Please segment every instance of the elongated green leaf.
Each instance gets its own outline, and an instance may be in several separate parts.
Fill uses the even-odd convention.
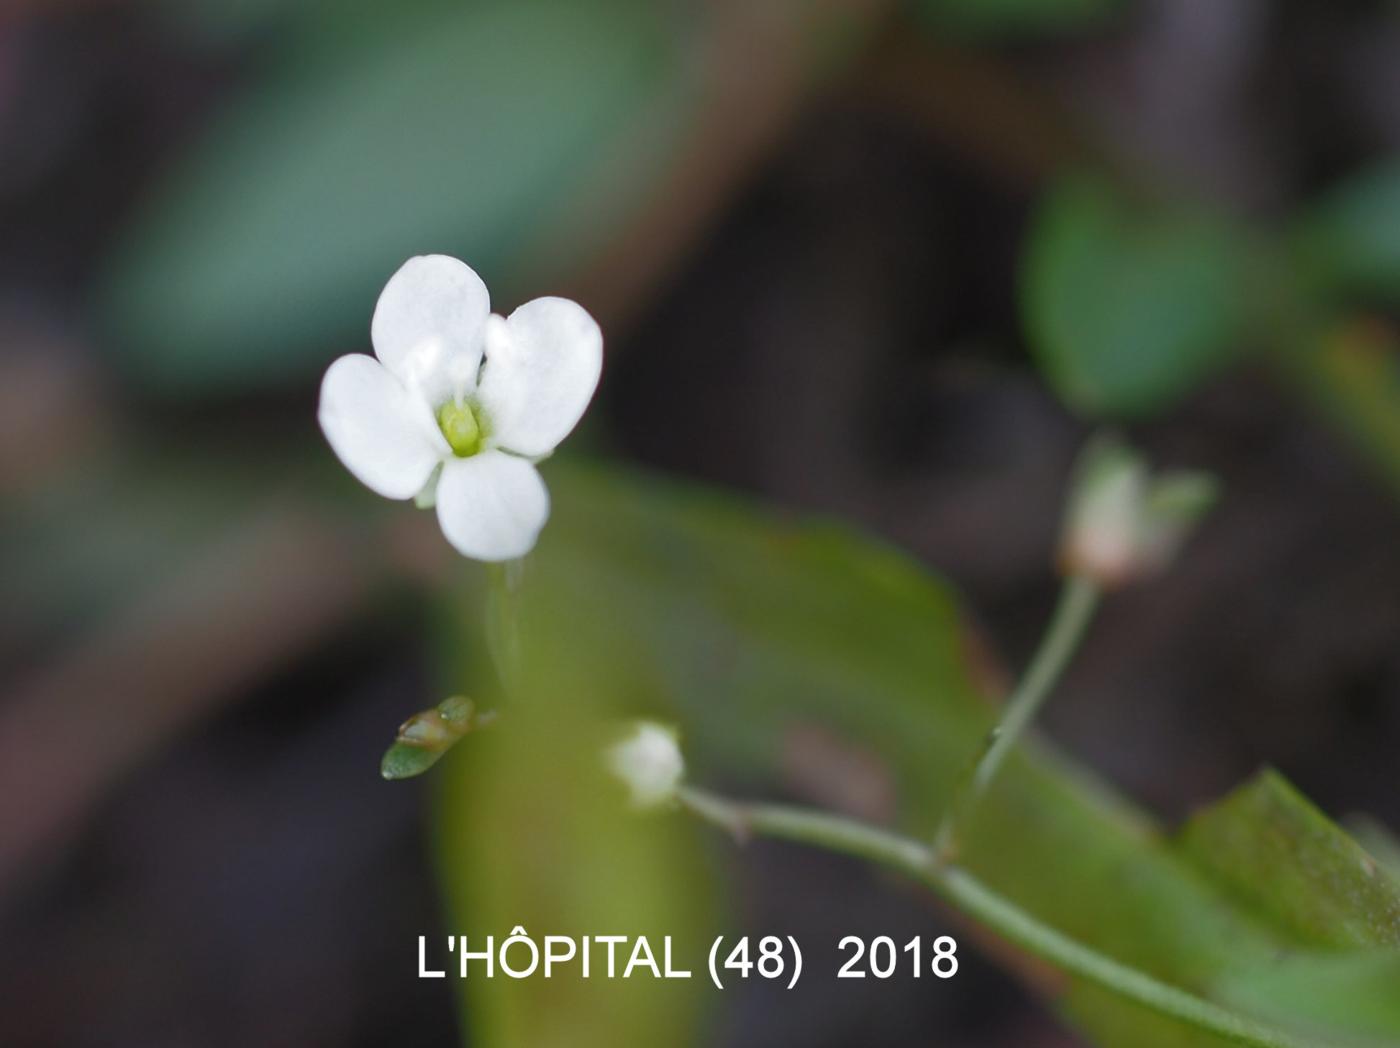
[[[1068,405],[1091,415],[1138,415],[1162,409],[1230,360],[1240,317],[1242,294],[1239,250],[1226,226],[1196,214],[1139,212],[1098,183],[1072,179],[1057,186],[1043,204],[1031,235],[1023,276],[1026,321],[1033,351],[1049,381]]]
[[[639,936],[646,936],[658,964],[663,964],[667,936],[673,941],[673,966],[694,973],[691,979],[658,979],[640,966],[631,978],[606,978],[605,948],[591,950],[592,974],[585,980],[579,957],[557,965],[547,980],[541,970],[526,978],[483,977],[483,965],[475,961],[461,986],[471,1043],[511,1046],[551,1045],[608,1048],[621,1044],[699,1043],[704,946],[717,923],[708,914],[719,879],[692,837],[676,819],[630,812],[618,785],[604,780],[597,754],[605,738],[588,688],[569,687],[546,693],[524,691],[497,729],[466,741],[447,761],[439,785],[438,842],[449,902],[449,932],[469,936],[472,951],[483,949],[488,934],[499,944],[519,925],[543,948],[546,936],[567,936],[580,946],[587,936],[624,935],[630,938],[616,958],[620,976]],[[528,962],[527,951],[508,958],[518,968]],[[458,958],[442,952],[455,977]]]
[[[534,2],[418,3],[318,5],[308,27],[287,33],[272,62],[158,186],[106,267],[101,312],[135,377],[163,389],[231,390],[270,385],[317,370],[336,351],[366,347],[371,305],[387,277],[410,255],[436,251],[463,256],[488,275],[501,274],[587,186],[624,132],[676,87],[672,36],[661,6],[642,0],[538,0]],[[617,177],[612,188],[624,194],[626,178]],[[594,200],[600,222],[609,204]]]

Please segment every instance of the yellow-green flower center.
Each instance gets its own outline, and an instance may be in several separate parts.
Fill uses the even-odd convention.
[[[454,454],[459,457],[469,457],[481,451],[487,432],[485,425],[470,403],[450,400],[437,409],[436,418],[442,432]]]

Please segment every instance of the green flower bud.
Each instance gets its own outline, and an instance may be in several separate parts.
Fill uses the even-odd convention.
[[[386,779],[394,780],[412,777],[427,771],[454,745],[471,730],[485,726],[493,719],[493,714],[478,714],[471,700],[461,696],[452,696],[433,708],[413,715],[400,726],[395,742],[385,753],[381,763],[381,774]]]

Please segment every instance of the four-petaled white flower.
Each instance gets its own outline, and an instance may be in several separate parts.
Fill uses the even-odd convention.
[[[580,305],[564,298],[546,297],[527,302],[507,317],[491,314],[487,287],[469,266],[445,255],[413,257],[394,274],[379,297],[370,328],[375,357],[355,353],[335,360],[321,385],[319,421],[334,451],[358,480],[385,497],[435,503],[444,536],[461,554],[488,562],[521,557],[533,547],[549,513],[549,495],[534,463],[549,455],[578,422],[596,389],[602,362],[602,336],[597,324]]]

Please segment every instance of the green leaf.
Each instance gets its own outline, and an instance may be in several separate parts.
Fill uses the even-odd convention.
[[[1301,943],[1334,947],[1382,945],[1400,947],[1400,882],[1276,772],[1266,771],[1222,801],[1192,819],[1183,832],[1181,845],[1200,868],[1207,870],[1275,926],[1285,929]]]
[[[648,156],[656,163],[656,127],[642,120],[679,88],[673,56],[677,41],[662,6],[639,0],[539,0],[527,3],[492,2],[319,5],[307,28],[290,29],[254,82],[181,158],[147,202],[105,268],[100,313],[133,376],[162,390],[235,390],[269,386],[317,371],[337,352],[367,347],[370,310],[384,281],[410,255],[436,251],[460,255],[489,277],[507,272],[587,190],[592,206],[583,229],[570,227],[570,250],[613,222],[635,187],[623,171],[599,185],[601,172],[641,123],[651,130]]]
[[[1042,205],[1032,230],[1024,264],[1023,293],[1028,334],[1039,365],[1062,399],[1087,415],[1138,416],[1163,409],[1230,360],[1241,317],[1242,280],[1240,248],[1228,227],[1199,214],[1151,213],[1134,208],[1096,182],[1069,179],[1055,187]]]
[[[633,893],[650,900],[647,916],[705,942],[725,929],[705,923],[698,895],[716,870],[697,867],[694,848],[733,846],[708,828],[677,818],[620,820],[625,802],[586,785],[583,770],[556,781],[550,768],[570,766],[602,721],[644,716],[682,725],[688,766],[700,784],[746,783],[744,793],[831,802],[831,796],[881,796],[864,777],[886,778],[897,801],[890,818],[911,834],[931,835],[955,779],[991,725],[991,708],[977,686],[963,643],[964,621],[951,591],[905,556],[837,527],[759,514],[728,500],[647,478],[630,479],[551,461],[547,469],[556,512],[528,566],[520,623],[522,662],[533,681],[489,733],[451,756],[438,833],[458,843],[445,853],[444,880],[459,931],[503,930],[520,913],[547,925],[600,926]],[[1292,925],[1220,883],[1143,814],[1084,771],[1035,742],[1012,756],[979,810],[966,843],[966,864],[985,881],[1055,927],[1125,962],[1192,990],[1217,985],[1232,971],[1261,971],[1299,940]],[[612,1043],[685,1043],[693,1037],[694,1001],[684,998],[666,1018],[648,997],[607,1009],[588,995],[554,997],[536,985],[473,987],[472,1013],[510,1016],[483,1028],[488,1044],[539,1043],[494,1034],[538,1024],[605,1021]],[[1053,992],[1068,1017],[1102,1044],[1170,1048],[1220,1044],[1085,984],[1072,981]],[[462,647],[473,614],[462,613],[452,633],[457,687],[478,686],[481,647]],[[621,868],[608,856],[613,833],[630,833],[629,858]],[[483,593],[470,591],[462,607],[479,608]],[[509,755],[482,756],[511,738]],[[660,899],[689,916],[666,916]],[[530,726],[511,732],[517,714]],[[866,769],[849,783],[850,766]]]
[[[641,969],[629,979],[604,979],[606,955],[600,946],[592,955],[593,975],[584,980],[578,960],[557,967],[550,978],[469,978],[459,983],[471,1043],[507,1046],[567,1045],[576,1048],[700,1043],[704,948],[716,932],[715,898],[720,872],[705,859],[702,840],[680,819],[634,812],[620,783],[606,771],[602,755],[624,717],[648,698],[644,680],[629,663],[617,664],[609,674],[579,672],[594,656],[585,649],[593,631],[571,631],[553,615],[577,616],[583,609],[531,600],[526,638],[557,637],[548,652],[536,648],[513,679],[514,687],[491,731],[469,737],[442,762],[437,793],[436,844],[450,919],[448,933],[469,935],[474,951],[492,934],[498,945],[520,924],[541,945],[545,936],[646,936],[660,963],[667,935],[674,944],[674,964],[694,973],[691,979],[658,980]],[[445,652],[461,677],[490,681],[476,591],[468,591]],[[584,616],[606,615],[606,606],[594,605]],[[478,638],[464,646],[462,635]]]
[[[1222,998],[1254,1013],[1326,1037],[1334,1044],[1339,1033],[1348,1037],[1345,1043],[1381,1047],[1400,1044],[1400,953],[1387,950],[1348,954],[1309,954],[1284,956],[1264,967],[1227,974],[1218,986]]]
[[[1327,290],[1376,298],[1385,303],[1400,303],[1400,159],[1393,159],[1346,180],[1323,196],[1299,224],[1295,241],[1300,263]]]

